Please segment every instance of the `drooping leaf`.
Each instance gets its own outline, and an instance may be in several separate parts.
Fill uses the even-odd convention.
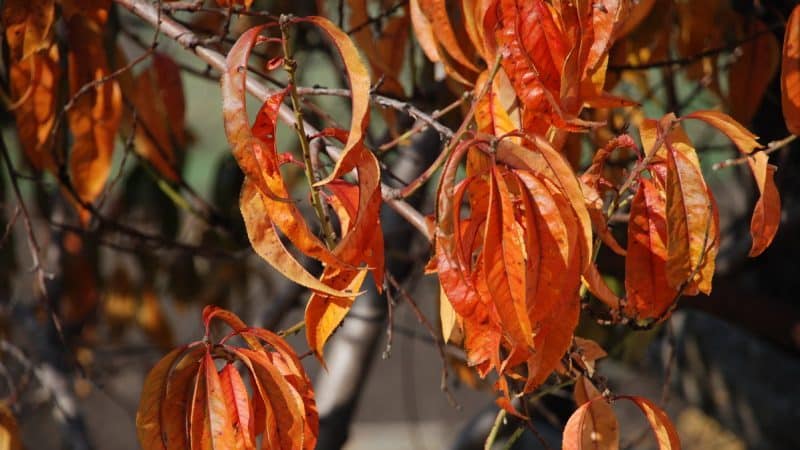
[[[39,50],[44,50],[50,47],[52,28],[55,21],[55,0],[7,0],[2,7],[0,20],[4,31],[12,62],[18,62],[28,58]]]
[[[412,25],[414,29],[416,38],[421,48],[429,60],[433,62],[440,62],[440,57],[438,51],[432,26],[420,7],[419,0],[410,0],[409,5],[410,14]]]
[[[273,224],[269,221],[263,194],[257,190],[251,181],[246,180],[242,187],[240,202],[244,221],[246,226],[248,237],[254,250],[273,267],[290,280],[315,291],[338,297],[351,297],[357,294],[353,292],[350,293],[333,288],[320,281],[306,270],[291,254],[284,246]]]
[[[563,450],[615,450],[619,448],[619,425],[613,410],[608,402],[594,386],[584,376],[580,376],[576,382],[574,389],[575,402],[580,407],[575,411],[566,424],[563,435]]]
[[[446,52],[459,64],[473,72],[478,72],[477,68],[467,55],[466,51],[462,48],[462,44],[457,37],[449,17],[445,0],[419,0],[418,4],[421,10],[431,24],[432,32],[439,43],[438,52],[440,56],[442,51]]]
[[[58,47],[54,45],[48,49],[32,54],[22,61],[12,64],[10,68],[10,90],[14,103],[10,108],[15,115],[20,143],[28,160],[35,169],[40,170],[46,169],[56,171],[51,135],[56,116],[57,82],[60,76]]]
[[[253,409],[243,380],[240,374],[233,364],[227,363],[220,372],[220,382],[222,390],[222,394],[235,434],[235,449],[240,450],[253,450],[257,447],[254,440],[255,432],[253,417]]]
[[[174,364],[186,350],[186,347],[180,347],[173,350],[160,360],[150,371],[145,380],[136,417],[136,423],[138,439],[144,449],[167,449],[167,443],[162,426],[161,415],[161,406],[167,387],[168,378]]]
[[[781,73],[782,109],[787,128],[792,134],[800,134],[800,5],[795,7],[787,22],[783,46]]]
[[[302,21],[313,23],[325,32],[336,48],[342,59],[350,85],[351,96],[351,122],[348,136],[342,151],[341,159],[345,159],[352,150],[362,143],[368,120],[370,89],[370,75],[366,65],[360,56],[357,49],[348,35],[327,19],[319,16],[310,16],[302,19]],[[333,177],[320,181],[320,185],[326,184]]]
[[[753,134],[734,119],[726,114],[718,111],[708,110],[696,111],[683,117],[685,119],[693,119],[702,120],[726,135],[739,149],[742,153],[749,154],[761,146],[757,141],[758,136]]]
[[[732,116],[742,123],[747,124],[751,122],[764,98],[764,94],[768,88],[780,65],[780,45],[774,34],[768,31],[767,26],[761,21],[752,17],[747,17],[743,33],[746,36],[760,35],[752,41],[744,43],[740,46],[741,54],[731,65],[729,71],[729,79],[728,102]],[[741,95],[746,91],[748,95]]]
[[[102,192],[110,171],[115,139],[122,117],[122,95],[117,81],[113,79],[101,83],[100,80],[110,74],[110,70],[102,43],[103,31],[101,24],[91,20],[82,15],[74,15],[67,23],[69,48],[68,59],[69,92],[72,97],[88,83],[96,83],[93,87],[76,99],[72,108],[67,111],[68,124],[74,139],[69,153],[69,170],[70,180],[80,201],[90,203],[94,201]],[[84,225],[88,219],[88,211],[79,207],[80,217]]]
[[[324,366],[323,349],[324,345],[343,320],[353,303],[353,298],[314,293],[306,304],[305,314],[306,328],[306,337],[310,347]],[[358,293],[368,270],[338,270],[326,269],[322,277],[323,283],[334,288]]]
[[[679,437],[672,423],[666,413],[649,400],[641,397],[633,396],[620,396],[616,399],[621,399],[628,400],[635,404],[645,415],[656,438],[660,450],[680,450],[681,446]]]
[[[776,167],[768,163],[768,157],[763,151],[755,154],[748,161],[753,172],[760,195],[753,213],[750,230],[753,242],[749,254],[752,257],[758,256],[770,245],[776,234],[780,223],[781,215],[781,202],[780,195],[775,184],[774,177]]]
[[[695,151],[680,129],[676,127],[665,140],[667,151],[666,205],[667,223],[667,259],[666,263],[667,279],[671,286],[676,287],[691,283],[697,284],[700,291],[708,294],[711,289],[711,280],[703,269],[709,266],[713,268],[715,255],[710,253],[716,242],[715,205],[703,178]]]
[[[210,353],[206,352],[203,365],[205,369],[204,380],[205,378],[205,396],[207,405],[204,419],[210,432],[210,445],[204,443],[203,447],[207,447],[215,450],[232,449],[236,448],[236,441],[230,411],[228,410],[224,392],[219,374]]]
[[[625,315],[640,319],[648,319],[661,317],[677,298],[677,289],[669,284],[666,277],[667,243],[666,195],[651,180],[642,179],[631,204],[628,232],[628,251],[625,266],[626,273],[625,280],[626,294]]]
[[[231,49],[226,60],[226,69],[221,79],[224,121],[227,139],[232,147],[232,152],[244,174],[260,193],[260,201],[267,204],[261,211],[265,216],[252,216],[261,222],[269,218],[291,241],[302,252],[326,264],[337,265],[342,264],[318,237],[312,233],[298,208],[289,198],[289,194],[280,172],[275,145],[275,121],[284,94],[279,94],[269,99],[259,112],[255,127],[256,131],[251,131],[245,106],[245,93],[246,71],[248,56],[264,26],[257,26],[243,33]],[[255,196],[249,195],[242,200],[252,200]]]
[[[249,327],[234,314],[216,307],[208,307],[203,311],[206,333],[204,340],[174,350],[162,359],[147,376],[137,417],[137,429],[142,447],[146,450],[159,449],[211,449],[240,450],[255,449],[258,439],[262,441],[261,447],[279,450],[310,450],[314,448],[318,432],[318,417],[310,382],[298,358],[285,341],[267,330]],[[235,330],[217,342],[212,342],[209,325],[215,318]],[[249,348],[243,348],[232,344],[229,339],[237,335],[243,338]],[[249,375],[249,389],[237,368],[239,363]],[[217,359],[226,363],[221,370],[217,370]]]

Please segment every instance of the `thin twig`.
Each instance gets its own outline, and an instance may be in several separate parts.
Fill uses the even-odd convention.
[[[766,148],[759,151],[768,155],[786,147],[797,139],[798,135],[791,135],[776,141],[770,142]],[[713,170],[718,170],[732,166],[744,164],[748,162],[757,152],[753,152],[753,153],[737,158],[730,159],[717,163],[712,166]]]
[[[434,340],[442,362],[442,371],[440,388],[446,395],[451,405],[459,409],[459,406],[449,389],[448,383],[449,371],[448,373],[445,345],[441,336],[422,312],[414,300],[395,278],[392,274],[387,271],[385,275],[386,279],[389,283],[411,307],[418,320],[428,331]]]

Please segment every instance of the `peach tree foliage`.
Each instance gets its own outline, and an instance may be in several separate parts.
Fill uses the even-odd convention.
[[[536,392],[553,372],[574,380],[577,409],[564,429],[564,448],[617,448],[619,432],[611,404],[623,400],[633,402],[649,421],[661,449],[681,447],[667,415],[648,399],[601,392],[594,376],[594,361],[605,354],[595,343],[573,336],[589,292],[601,303],[607,322],[645,328],[668,318],[682,295],[710,294],[721,235],[717,205],[702,173],[699,156],[683,124],[696,120],[731,140],[752,172],[759,195],[752,214],[750,256],[760,255],[770,244],[780,223],[780,199],[768,155],[778,147],[762,145],[742,124],[753,118],[757,102],[730,97],[727,110],[697,110],[682,116],[645,117],[636,102],[611,92],[621,77],[608,69],[611,63],[647,65],[671,55],[659,9],[673,11],[682,27],[676,50],[682,55],[696,55],[708,42],[698,36],[708,22],[700,19],[725,8],[719,0],[690,12],[682,4],[658,0],[462,0],[412,0],[381,20],[385,34],[376,39],[369,26],[351,27],[371,20],[365,0],[348,0],[350,34],[323,15],[306,17],[255,15],[267,19],[241,33],[220,62],[223,122],[230,149],[245,178],[238,202],[252,249],[281,275],[310,290],[303,324],[310,352],[324,365],[324,345],[342,322],[368,275],[383,289],[385,272],[380,207],[395,204],[437,178],[435,212],[426,220],[413,210],[431,244],[429,271],[441,284],[441,321],[444,340],[464,348],[468,364],[481,377],[492,376],[500,407],[523,418],[514,400]],[[145,54],[152,64],[134,76],[119,53],[112,58],[102,44],[112,2],[100,0],[7,0],[1,10],[9,68],[8,106],[15,116],[21,148],[32,169],[53,173],[84,227],[90,225],[109,179],[115,138],[120,131],[131,137],[136,153],[167,181],[178,181],[176,150],[186,144],[184,99],[178,63],[151,47]],[[316,443],[318,423],[312,388],[294,350],[276,333],[249,326],[227,310],[208,306],[203,313],[203,339],[172,350],[151,370],[145,382],[136,422],[141,445],[147,449],[311,449]],[[381,92],[395,98],[406,97],[400,74],[411,42],[445,72],[449,89],[463,96],[460,125],[449,134],[436,161],[404,189],[392,190],[381,185],[381,161],[365,141],[378,78]],[[760,99],[779,63],[783,112],[789,132],[800,133],[800,8],[787,21],[782,55],[760,21],[735,26],[762,33],[728,70],[730,89],[753,89],[752,98]],[[350,123],[316,130],[307,123],[303,97],[320,93],[298,85],[290,37],[299,27],[318,30],[338,57],[349,87]],[[272,58],[262,72],[283,72],[289,83],[269,93],[251,124],[245,106],[247,83],[259,83],[246,69],[254,48]],[[595,261],[601,245],[625,258],[624,296],[607,286]],[[301,213],[282,166],[302,167],[314,215]],[[301,150],[296,153],[276,148],[277,121],[293,124]],[[336,165],[322,175],[312,158],[312,144],[323,141]],[[688,78],[716,75],[712,54],[687,66]],[[608,224],[617,212],[628,214],[626,247],[618,243]],[[588,164],[580,164],[580,135],[590,132],[605,136],[591,150]],[[619,131],[608,126],[611,110],[630,112],[630,127]],[[218,6],[245,16],[252,2],[217,0]],[[299,253],[322,264],[322,275],[313,276],[296,257]],[[145,18],[136,0],[114,2]],[[62,133],[70,134],[69,148],[56,148],[52,143]],[[394,110],[379,110],[390,127],[398,124]],[[65,43],[56,42],[54,23],[64,24]],[[223,322],[230,330],[219,338],[210,323]],[[647,80],[631,76],[628,81],[647,89]],[[628,159],[623,171],[609,164]],[[58,85],[66,79],[66,103]],[[130,109],[122,99],[133,91]]]

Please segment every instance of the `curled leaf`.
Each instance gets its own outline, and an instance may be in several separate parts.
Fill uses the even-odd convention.
[[[760,194],[753,213],[750,230],[753,242],[749,254],[752,257],[758,256],[770,245],[776,234],[780,223],[781,215],[781,202],[780,195],[775,184],[774,176],[776,167],[768,163],[768,156],[760,151],[748,160],[756,181]]]

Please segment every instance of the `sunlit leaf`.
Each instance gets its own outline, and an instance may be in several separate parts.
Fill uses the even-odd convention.
[[[780,195],[775,184],[774,177],[776,167],[768,163],[768,157],[763,151],[755,154],[748,161],[753,172],[760,195],[753,213],[750,230],[753,242],[749,254],[752,257],[758,256],[770,245],[776,234],[780,223],[781,215],[781,202]]]

